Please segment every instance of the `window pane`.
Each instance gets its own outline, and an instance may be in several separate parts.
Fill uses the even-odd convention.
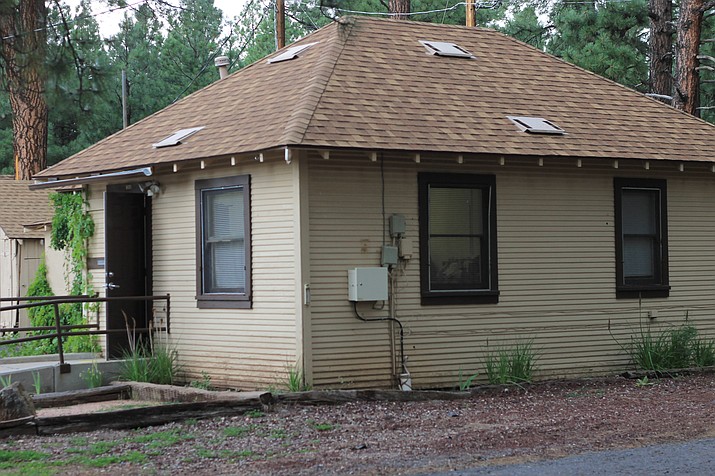
[[[244,293],[246,284],[244,198],[242,187],[234,187],[229,189],[217,190],[207,190],[203,192],[204,232],[204,293]]]
[[[430,290],[461,290],[480,289],[485,287],[482,277],[481,237],[433,237],[430,241]]]
[[[623,190],[622,197],[622,207],[623,233],[626,235],[630,234],[651,235],[656,235],[656,227],[658,191],[654,190]]]
[[[624,237],[624,276],[626,279],[631,278],[655,278],[654,270],[655,264],[655,242],[653,238],[647,237]]]
[[[435,235],[453,234],[470,235],[479,235],[483,234],[482,205],[483,189],[467,188],[443,188],[429,187],[429,200],[430,234]]]
[[[244,232],[244,215],[243,192],[242,188],[238,187],[233,189],[205,191],[206,202],[205,213],[207,220],[207,238],[210,240],[215,240],[243,238]]]

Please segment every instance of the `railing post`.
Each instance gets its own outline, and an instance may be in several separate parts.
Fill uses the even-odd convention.
[[[55,316],[55,320],[57,337],[58,351],[60,363],[60,373],[69,373],[71,370],[69,364],[65,364],[62,337],[62,332],[60,319],[59,306],[56,302],[53,306]]]

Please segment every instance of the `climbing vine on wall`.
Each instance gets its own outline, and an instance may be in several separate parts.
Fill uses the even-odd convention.
[[[88,277],[86,272],[86,264],[88,253],[89,240],[94,234],[95,224],[87,209],[87,203],[82,193],[55,193],[50,195],[55,211],[52,222],[51,237],[50,245],[53,249],[66,251],[68,259],[66,266],[66,276],[70,291],[74,295],[90,293]]]
[[[81,193],[55,193],[50,195],[54,208],[50,241],[50,245],[53,249],[64,251],[67,258],[65,262],[65,279],[71,295],[91,294],[90,278],[86,269],[89,241],[94,232],[94,223],[87,209],[87,203]],[[58,351],[57,338],[26,342],[12,351],[17,355],[33,355],[54,353]],[[59,306],[60,324],[65,325],[74,325],[87,324],[81,303],[64,303]],[[54,295],[47,277],[47,267],[44,258],[28,290],[28,296],[50,296]],[[100,350],[93,336],[71,336],[62,339],[65,352],[92,352]],[[28,316],[33,326],[55,326],[54,308],[50,306],[40,306],[29,309]],[[52,333],[55,331],[35,331],[31,335]]]

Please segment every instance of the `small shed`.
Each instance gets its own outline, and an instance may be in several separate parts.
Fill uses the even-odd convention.
[[[11,177],[3,176],[0,179],[0,259],[0,297],[7,298],[26,296],[28,288],[43,257],[47,240],[47,226],[23,226],[39,222],[49,224],[52,214],[47,190],[31,191],[29,187],[31,181],[23,180],[15,180]],[[25,311],[5,311],[0,316],[0,328],[21,327],[29,325]],[[61,260],[55,267],[62,271]],[[18,302],[5,302],[7,306]]]

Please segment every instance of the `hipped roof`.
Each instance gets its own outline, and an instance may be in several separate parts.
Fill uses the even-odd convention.
[[[37,177],[66,177],[266,150],[282,146],[372,150],[522,156],[662,160],[715,162],[711,142],[714,126],[492,30],[416,22],[351,17],[326,26],[295,44],[316,43],[293,60],[269,64],[263,59],[215,83],[80,152],[41,173]],[[544,117],[565,130],[565,135],[539,135],[522,132],[506,116]],[[472,53],[473,59],[429,55],[419,40],[453,42]],[[205,127],[177,146],[156,149],[151,146],[177,131],[192,127]]]
[[[26,180],[14,180],[10,177],[2,176],[0,182],[0,226],[7,237],[12,239],[33,238],[43,238],[45,233],[41,230],[30,230],[23,228],[24,224],[36,222],[49,222],[53,215],[47,190],[32,191],[28,188],[32,181]]]

